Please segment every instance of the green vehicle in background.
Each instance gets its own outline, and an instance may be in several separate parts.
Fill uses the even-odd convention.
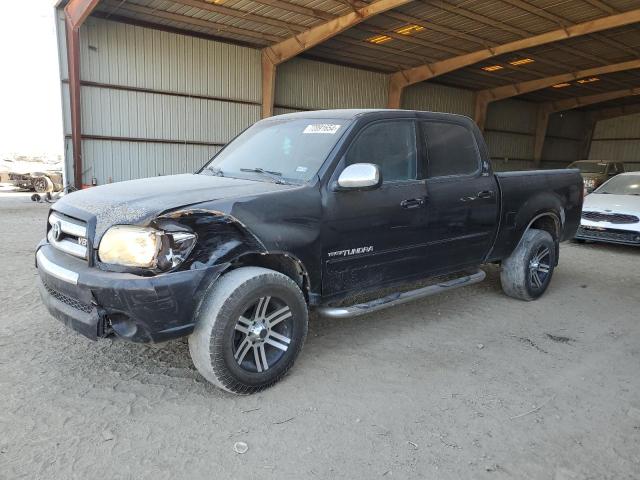
[[[582,160],[571,163],[567,168],[575,168],[579,169],[584,181],[584,185],[586,193],[590,193],[612,177],[618,174],[625,172],[624,163],[604,160]]]

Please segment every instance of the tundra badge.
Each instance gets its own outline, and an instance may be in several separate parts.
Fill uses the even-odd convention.
[[[373,246],[364,246],[366,247],[361,247],[350,249],[329,252],[328,255],[329,258],[336,257],[345,257],[355,255],[372,252],[374,248]]]

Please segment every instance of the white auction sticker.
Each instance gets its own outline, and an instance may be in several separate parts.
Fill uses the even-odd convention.
[[[336,124],[311,124],[306,127],[303,132],[305,134],[330,134],[332,135],[336,133],[341,126]]]

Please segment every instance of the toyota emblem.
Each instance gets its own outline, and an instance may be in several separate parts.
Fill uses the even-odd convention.
[[[52,225],[52,235],[54,239],[54,240],[59,241],[62,235],[61,224],[60,222],[57,222]]]

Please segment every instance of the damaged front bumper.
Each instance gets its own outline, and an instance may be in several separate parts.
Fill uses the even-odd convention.
[[[115,333],[119,336],[135,342],[158,342],[191,334],[194,327],[194,317],[204,290],[224,271],[225,265],[167,273],[150,277],[146,277],[125,273],[107,272],[94,267],[89,267],[85,261],[62,253],[43,241],[36,251],[36,264],[39,275],[39,289],[44,304],[53,316],[85,336],[93,340]]]

